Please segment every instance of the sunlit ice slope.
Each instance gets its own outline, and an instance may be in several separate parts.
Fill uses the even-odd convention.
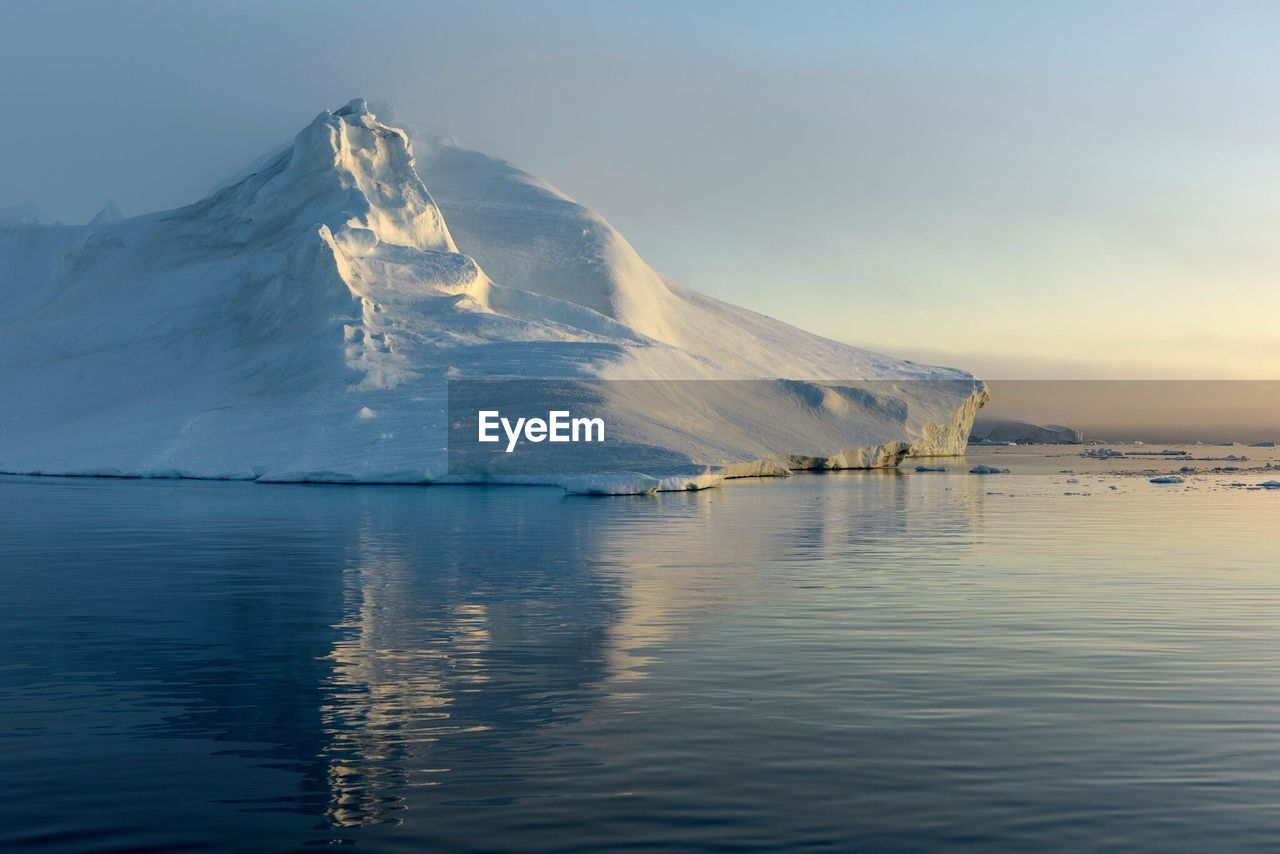
[[[654,450],[651,460],[617,471],[605,454],[596,473],[535,479],[586,491],[629,492],[711,486],[727,475],[782,473],[798,468],[895,466],[905,454],[961,454],[975,413],[987,397],[984,385],[965,372],[916,365],[831,341],[676,285],[654,271],[602,217],[514,166],[425,133],[413,139],[357,101],[319,116],[261,168],[188,207],[130,218],[100,217],[85,227],[20,223],[0,228],[0,472],[412,483],[500,479],[449,474],[446,454],[447,382],[467,378],[576,379],[603,397],[630,443]],[[741,385],[719,388],[713,380],[770,380],[744,399]],[[708,381],[691,384],[617,383],[626,379]]]

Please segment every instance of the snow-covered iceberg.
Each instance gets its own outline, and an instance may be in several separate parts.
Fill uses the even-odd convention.
[[[448,471],[446,451],[447,382],[464,378],[555,378],[575,380],[765,380],[760,394],[723,393],[733,423],[724,430],[706,430],[716,415],[683,384],[659,385],[610,383],[607,404],[629,424],[625,441],[654,452],[645,467],[543,479],[586,492],[637,492],[710,486],[727,476],[787,473],[788,469],[893,466],[906,455],[960,455],[987,388],[966,372],[918,365],[837,343],[681,287],[655,272],[601,216],[511,165],[433,136],[418,137],[378,120],[362,100],[320,115],[259,169],[185,208],[122,219],[113,206],[84,227],[21,222],[0,229],[0,472],[192,477],[289,481],[424,483],[466,479]]]

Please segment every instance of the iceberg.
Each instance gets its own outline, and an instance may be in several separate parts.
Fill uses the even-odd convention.
[[[320,114],[288,144],[233,182],[184,208],[124,218],[110,202],[89,225],[0,225],[0,470],[7,473],[358,483],[541,482],[592,495],[713,487],[727,477],[784,475],[796,469],[893,467],[909,456],[960,455],[988,389],[967,371],[914,364],[820,337],[683,287],[653,270],[603,217],[509,163],[463,148],[448,138],[408,132],[382,120],[360,99]],[[619,438],[643,464],[615,470],[606,454],[596,470],[531,478],[461,477],[448,469],[448,387],[454,380],[565,379],[607,385],[600,404],[624,426]]]
[[[46,223],[46,219],[39,207],[30,202],[21,203],[0,208],[0,227],[6,226],[10,227],[22,225],[40,225]]]
[[[1022,421],[1006,419],[994,419],[979,417],[975,420],[969,440],[970,444],[999,445],[1046,444],[1082,444],[1085,440],[1083,433],[1076,429],[1060,425],[1040,425]]]

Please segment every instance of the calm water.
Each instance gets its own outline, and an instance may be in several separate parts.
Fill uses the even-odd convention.
[[[1275,849],[1280,830],[1280,493],[1223,488],[1230,475],[1162,489],[1141,478],[973,476],[948,474],[837,474],[742,482],[704,493],[609,499],[576,498],[551,489],[289,487],[220,483],[0,478],[0,849],[295,849],[344,842],[368,850],[630,848],[722,849],[804,844],[828,848]],[[1044,472],[1082,461],[1041,459]]]

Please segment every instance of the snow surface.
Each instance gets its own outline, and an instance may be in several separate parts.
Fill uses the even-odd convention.
[[[257,170],[185,208],[123,219],[112,204],[84,227],[24,223],[0,228],[0,471],[15,473],[394,483],[450,482],[446,457],[446,381],[467,378],[529,378],[686,380],[769,379],[771,383],[726,384],[698,399],[689,390],[712,384],[606,384],[609,405],[632,443],[655,451],[645,471],[612,471],[604,459],[599,474],[545,478],[577,492],[614,494],[711,487],[727,476],[782,475],[795,468],[894,467],[906,455],[961,455],[975,414],[988,397],[984,384],[962,371],[917,365],[828,340],[681,287],[655,272],[603,218],[526,172],[435,135],[418,138],[381,121],[359,99],[334,112],[324,112]]]

